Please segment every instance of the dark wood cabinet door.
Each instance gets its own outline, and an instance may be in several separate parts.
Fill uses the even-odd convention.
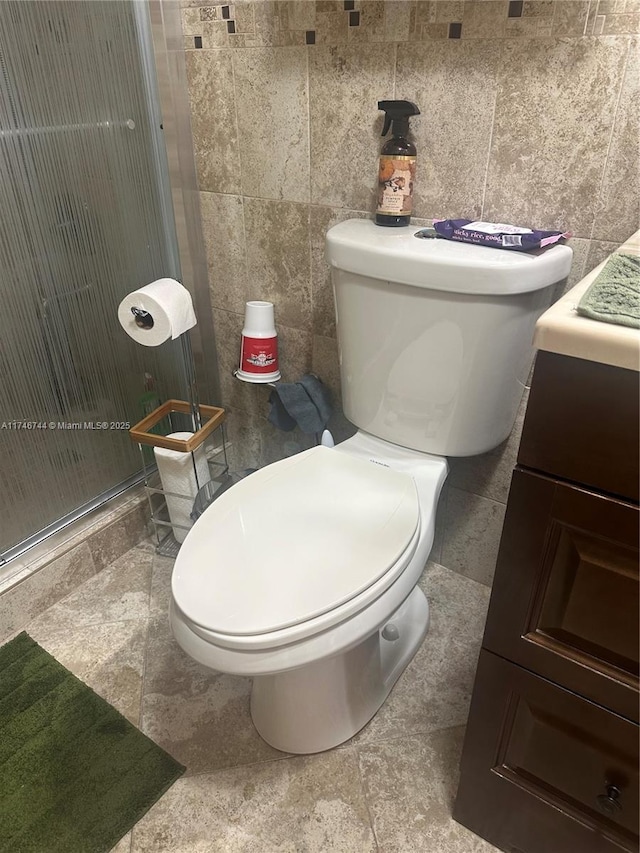
[[[560,684],[632,720],[638,721],[638,661],[639,619],[638,546],[640,513],[638,506],[519,469],[514,470],[483,646],[494,652]]]
[[[638,850],[638,726],[485,650],[481,651],[461,767],[461,780],[453,813],[457,820],[507,853],[608,853]]]
[[[535,368],[520,445],[518,461],[521,465],[607,493],[638,501],[640,476],[639,461],[640,438],[638,430],[640,389],[638,372],[562,355],[542,351],[537,354]]]

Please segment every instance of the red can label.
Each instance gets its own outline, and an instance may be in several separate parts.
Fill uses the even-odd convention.
[[[247,373],[262,374],[271,373],[278,370],[278,354],[277,337],[267,338],[255,338],[243,336],[240,367],[241,370]]]

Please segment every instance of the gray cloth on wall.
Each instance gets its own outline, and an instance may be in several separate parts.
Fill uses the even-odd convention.
[[[332,406],[329,391],[319,378],[310,374],[306,374],[296,383],[278,383],[269,396],[270,408],[268,419],[277,428],[286,431],[292,431],[297,425],[304,433],[320,433],[325,429],[332,412]]]

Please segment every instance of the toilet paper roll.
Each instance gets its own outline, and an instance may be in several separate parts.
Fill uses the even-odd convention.
[[[133,340],[145,346],[158,346],[170,338],[174,339],[184,332],[195,326],[197,322],[190,293],[178,282],[169,278],[163,278],[130,293],[122,300],[118,308],[118,318],[122,327]]]
[[[210,478],[209,469],[203,444],[192,453],[176,451],[163,448],[153,448],[163,491],[174,493],[185,497],[178,497],[170,495],[165,496],[174,538],[180,543],[184,542],[188,531],[174,525],[193,526],[190,515],[197,492]],[[189,432],[175,432],[167,437],[187,440],[194,434]]]

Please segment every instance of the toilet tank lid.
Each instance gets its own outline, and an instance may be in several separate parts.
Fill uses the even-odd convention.
[[[573,250],[565,245],[557,245],[529,253],[497,249],[440,239],[421,239],[414,236],[423,227],[413,226],[394,228],[377,226],[371,220],[351,219],[340,223],[329,229],[326,236],[326,257],[329,264],[337,269],[376,279],[429,289],[469,294],[513,295],[540,289],[560,281],[570,274]]]
[[[411,475],[320,446],[260,469],[228,490],[203,513],[187,536],[177,558],[172,578],[172,590],[175,603],[192,622],[212,632],[241,636],[265,634],[305,622],[337,608],[367,589],[398,564],[419,527],[419,507],[415,483]]]

